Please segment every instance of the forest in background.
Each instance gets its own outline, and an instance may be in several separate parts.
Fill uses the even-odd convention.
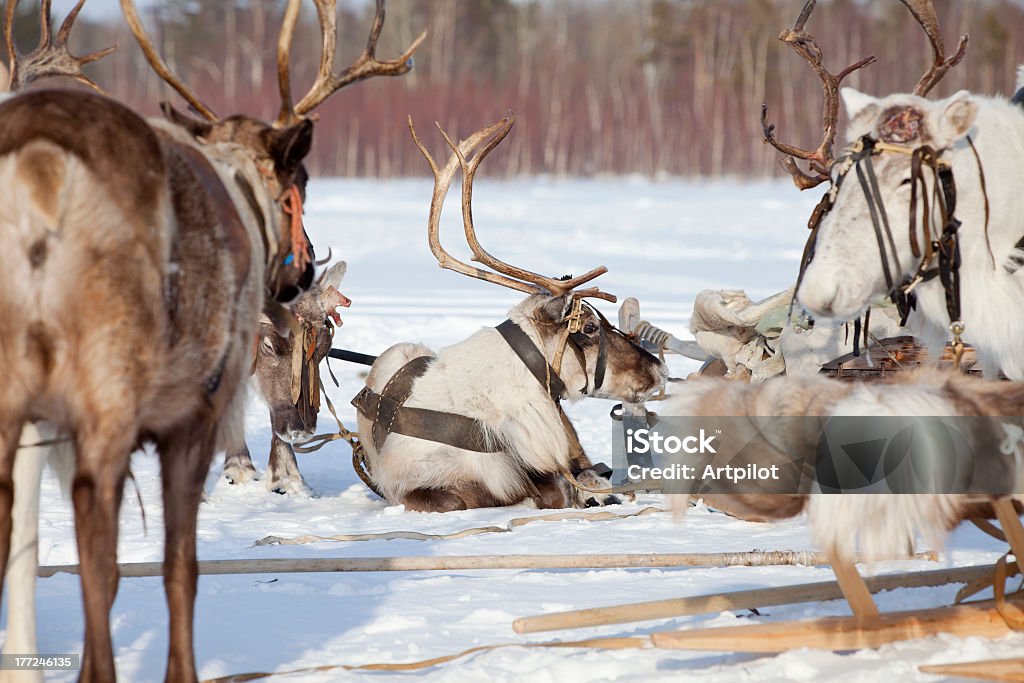
[[[760,105],[765,102],[780,140],[813,149],[820,137],[821,88],[809,67],[776,36],[793,25],[804,0],[390,0],[378,57],[396,57],[425,28],[430,34],[415,55],[415,70],[400,78],[378,78],[344,88],[320,108],[311,168],[319,175],[391,177],[428,174],[427,166],[410,140],[405,116],[412,115],[421,137],[437,155],[445,154],[440,137],[430,129],[436,119],[453,135],[463,135],[514,110],[518,118],[513,134],[487,162],[486,176],[546,173],[558,175],[630,174],[696,176],[779,176],[778,153],[761,142]],[[171,68],[219,114],[242,113],[273,120],[278,108],[275,48],[284,0],[170,0],[142,10],[147,28]],[[833,73],[871,53],[879,60],[843,82],[876,95],[911,90],[932,59],[925,35],[898,0],[821,0],[807,27],[823,49],[825,63]],[[971,35],[966,57],[931,94],[939,98],[964,87],[981,94],[1012,94],[1017,64],[1023,62],[1024,6],[1013,0],[935,0],[949,54],[962,33]],[[181,101],[150,70],[123,21],[99,22],[81,18],[72,37],[72,50],[81,53],[118,42],[119,50],[86,71],[112,95],[147,113],[156,113],[159,100]],[[349,65],[363,49],[373,13],[372,2],[340,0],[337,70]],[[311,2],[306,5],[293,47],[292,82],[296,101],[311,83],[319,58],[320,36]],[[37,41],[37,3],[22,1],[15,29],[17,45],[27,52]],[[57,2],[57,21],[68,3]]]

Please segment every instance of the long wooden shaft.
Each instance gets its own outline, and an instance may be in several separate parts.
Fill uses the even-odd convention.
[[[840,599],[844,597],[839,585],[835,580],[795,585],[643,602],[623,605],[587,609],[520,618],[512,622],[516,633],[526,633],[597,626],[669,618],[722,611]],[[867,578],[865,582],[872,593],[899,588],[937,586],[953,583],[964,583],[993,574],[992,565],[914,572],[907,572]]]
[[[410,571],[426,571],[492,569],[632,568],[657,567],[690,567],[808,565],[824,564],[827,560],[819,553],[804,551],[753,551],[730,553],[665,553],[631,554],[429,556],[391,557],[252,559],[210,560],[199,562],[199,573],[207,575],[270,573]],[[162,575],[162,562],[124,563],[118,565],[121,577],[149,577]],[[79,573],[78,565],[40,566],[37,576],[48,577],[58,573]]]
[[[918,610],[863,617],[828,617],[801,621],[654,633],[651,637],[656,647],[711,651],[772,653],[801,648],[832,650],[855,650],[878,647],[895,641],[923,638],[942,633],[955,636],[993,638],[1004,636],[1012,632],[990,600],[968,605]]]

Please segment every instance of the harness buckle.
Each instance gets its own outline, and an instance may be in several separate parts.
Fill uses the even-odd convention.
[[[961,369],[961,361],[964,351],[965,346],[962,340],[962,335],[965,329],[965,323],[961,320],[950,322],[949,329],[953,336],[952,345],[954,369],[958,371]]]

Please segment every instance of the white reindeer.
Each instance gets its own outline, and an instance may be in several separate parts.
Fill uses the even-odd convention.
[[[384,497],[411,510],[440,511],[513,504],[530,498],[540,507],[582,506],[613,502],[613,497],[567,486],[572,475],[588,489],[608,488],[607,481],[595,473],[558,401],[579,399],[583,394],[641,402],[665,382],[666,367],[615,329],[581,300],[585,297],[615,298],[596,289],[572,291],[606,271],[603,267],[576,278],[556,281],[500,262],[481,248],[472,225],[471,200],[473,175],[482,159],[507,135],[514,122],[513,116],[473,134],[457,147],[445,136],[455,152],[441,170],[412,133],[434,173],[435,183],[428,227],[431,249],[442,267],[531,294],[509,312],[508,321],[497,328],[485,328],[466,340],[436,352],[417,344],[399,344],[383,352],[368,375],[366,388],[356,399],[359,428],[370,476]],[[442,249],[438,235],[441,207],[458,166],[463,168],[463,213],[465,234],[476,260],[497,272],[488,272],[457,261]],[[465,156],[487,139],[480,152],[468,162]]]
[[[961,91],[941,100],[929,100],[923,96],[963,54],[964,40],[956,54],[944,60],[941,35],[930,2],[906,1],[932,40],[937,60],[913,92],[876,98],[846,87],[841,92],[849,121],[846,138],[851,148],[833,164],[824,156],[833,183],[820,222],[812,236],[796,298],[815,317],[848,321],[861,315],[873,302],[888,296],[916,298],[916,309],[909,311],[908,328],[936,354],[950,335],[951,323],[963,322],[963,341],[973,344],[985,376],[1024,379],[1024,317],[1016,313],[1024,308],[1024,201],[1018,180],[1024,176],[1024,108],[1003,98],[982,96]],[[959,283],[942,284],[942,248],[952,251],[959,242]],[[943,238],[945,203],[955,198],[955,216],[962,224]],[[951,170],[956,192],[945,193],[938,175],[941,168]],[[912,164],[920,160],[924,173],[912,174]],[[828,105],[837,112],[836,101]]]

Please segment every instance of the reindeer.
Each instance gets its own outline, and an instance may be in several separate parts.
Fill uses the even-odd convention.
[[[562,399],[575,400],[585,395],[641,402],[663,384],[667,375],[663,364],[613,327],[582,299],[590,297],[614,301],[615,297],[597,289],[576,289],[607,271],[603,266],[577,277],[555,280],[502,262],[485,251],[477,239],[471,211],[473,177],[482,161],[507,135],[515,122],[512,115],[456,144],[441,130],[453,152],[446,166],[439,168],[409,125],[414,140],[430,166],[435,180],[428,222],[429,246],[441,267],[529,294],[497,328],[485,328],[467,339],[436,352],[419,344],[398,344],[386,350],[373,365],[363,390],[354,400],[371,480],[387,500],[415,511],[444,511],[513,504],[530,498],[540,508],[607,504],[618,501],[612,496],[593,491],[608,487],[607,480],[595,473],[559,403]],[[462,206],[465,236],[476,260],[492,270],[488,272],[452,258],[439,243],[439,218],[449,186],[457,169],[463,172]],[[567,345],[574,350],[563,359]],[[576,479],[581,488],[569,488]],[[467,156],[482,145],[475,157]]]
[[[201,122],[164,105],[167,121],[145,120],[119,103],[88,91],[32,90],[0,103],[0,185],[6,194],[0,205],[0,247],[7,261],[0,274],[0,374],[6,381],[0,397],[0,575],[9,556],[15,458],[24,426],[44,420],[70,439],[76,455],[72,489],[86,625],[81,681],[113,681],[115,676],[109,617],[118,582],[116,559],[118,511],[131,452],[143,442],[154,443],[160,456],[165,526],[164,577],[170,616],[167,680],[196,680],[192,635],[196,579],[195,535],[197,510],[214,450],[238,440],[245,394],[240,389],[249,368],[261,310],[285,325],[281,305],[311,283],[312,264],[300,217],[306,176],[301,162],[310,149],[313,124],[308,114],[343,85],[375,75],[397,75],[410,70],[409,57],[423,36],[398,60],[380,62],[374,52],[384,17],[380,2],[367,50],[352,68],[334,75],[334,2],[317,3],[324,38],[321,68],[311,91],[293,107],[288,76],[289,51],[301,0],[289,1],[279,37],[278,63],[282,108],[273,126],[243,115],[220,119],[165,67],[146,35],[132,0],[121,0],[123,12],[151,67],[206,119]],[[68,75],[94,86],[80,68],[103,55],[71,56],[65,42],[84,0],[79,1],[55,38],[51,32],[48,0],[43,0],[43,37],[39,49],[22,59],[11,40],[16,2],[8,2],[5,25],[13,91],[44,75]],[[82,312],[69,320],[68,309]]]
[[[807,187],[830,179],[832,187],[812,217],[812,232],[805,250],[796,300],[815,317],[848,320],[858,317],[877,299],[892,297],[909,329],[936,354],[947,339],[973,343],[985,375],[1024,379],[1024,355],[1017,340],[1024,334],[1024,319],[1011,313],[1024,305],[1024,225],[1016,179],[1024,173],[1024,109],[1003,98],[979,96],[963,90],[937,102],[924,97],[964,55],[968,37],[963,36],[954,55],[947,57],[932,2],[904,0],[932,43],[935,61],[911,93],[875,98],[846,87],[840,92],[848,117],[848,150],[838,159],[832,158],[830,141],[812,154],[777,142],[766,124],[766,139],[783,152],[798,184]],[[838,79],[833,77],[826,89],[826,141],[833,135],[838,109]],[[791,43],[817,59],[816,69],[820,69],[820,51],[799,22]],[[817,176],[800,172],[792,156],[808,158]]]
[[[1020,451],[1024,437],[1007,443],[997,421],[976,421],[967,435],[976,455],[972,468],[1012,490],[1013,495],[919,493],[906,495],[857,493],[808,495],[802,492],[717,494],[703,496],[707,504],[746,520],[763,522],[791,518],[806,510],[813,539],[825,550],[854,609],[874,609],[869,600],[859,600],[859,579],[853,566],[858,552],[865,561],[910,555],[918,534],[937,549],[948,532],[963,520],[992,513],[993,507],[1005,529],[1020,527],[1012,501],[1024,504],[1024,470]],[[841,382],[823,377],[779,377],[753,384],[703,377],[677,387],[666,402],[662,414],[712,417],[735,416],[736,424],[762,417],[804,418],[851,416],[877,418],[915,416],[930,417],[1008,417],[1018,419],[1024,408],[1024,384],[986,380],[960,373],[930,369],[891,375],[886,381],[869,384]],[[789,436],[752,439],[743,449],[761,464],[797,458],[807,463],[815,463],[819,446],[818,433],[801,432]]]
[[[292,445],[313,436],[316,427],[320,388],[319,365],[329,352],[336,326],[343,324],[336,308],[348,307],[352,302],[337,290],[348,266],[342,261],[331,266],[309,290],[301,294],[290,306],[302,330],[301,334],[281,334],[271,320],[264,315],[261,321],[252,367],[260,395],[268,406],[271,420],[272,440],[265,482],[267,490],[278,493],[311,493],[299,470]],[[223,475],[231,484],[245,483],[257,477],[245,440],[226,451]]]

